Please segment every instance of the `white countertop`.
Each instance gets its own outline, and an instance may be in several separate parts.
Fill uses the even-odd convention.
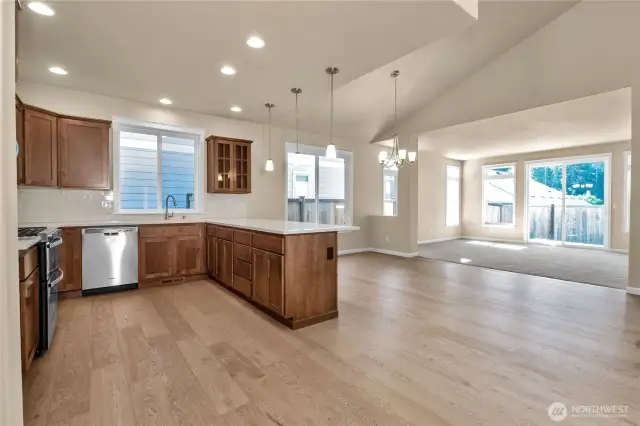
[[[76,227],[121,226],[176,224],[203,223],[213,224],[236,227],[251,230],[284,235],[331,232],[349,232],[361,229],[357,226],[339,225],[327,225],[298,222],[291,222],[282,220],[264,219],[239,218],[235,219],[213,219],[198,217],[193,218],[164,220],[164,218],[154,219],[111,221],[98,220],[94,221],[68,222],[24,223],[20,224],[20,227],[28,227],[45,226],[51,228]]]
[[[29,249],[40,241],[40,237],[31,237],[27,238],[19,238],[18,241],[18,250],[21,251]]]

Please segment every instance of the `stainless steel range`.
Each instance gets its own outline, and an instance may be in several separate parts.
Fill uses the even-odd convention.
[[[39,353],[48,350],[51,344],[55,331],[58,315],[59,286],[63,278],[63,272],[60,266],[60,253],[63,240],[58,229],[46,229],[40,233],[41,241],[38,246],[39,254],[40,280],[40,336]]]

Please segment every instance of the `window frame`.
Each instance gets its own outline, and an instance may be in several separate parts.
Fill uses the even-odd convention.
[[[516,226],[517,191],[517,163],[513,162],[514,163],[488,164],[482,166],[482,196],[481,200],[482,220],[482,226],[485,227],[512,228]],[[514,189],[514,195],[512,219],[511,223],[487,223],[486,211],[485,188],[485,182],[489,180],[502,180],[504,179],[513,179]],[[492,176],[487,176],[487,171],[492,169],[512,166],[513,170],[511,174]]]
[[[159,151],[158,168],[157,176],[159,200],[157,209],[122,209],[120,201],[120,132],[125,131],[131,131],[144,134],[160,136],[165,135],[186,137],[194,140],[194,209],[170,209],[170,211],[181,215],[203,214],[204,210],[205,197],[204,186],[205,157],[204,148],[204,129],[189,128],[150,122],[143,122],[115,116],[112,121],[112,153],[113,165],[112,169],[113,191],[113,214],[120,215],[134,215],[143,214],[152,215],[166,213],[162,206],[162,168],[161,151]]]
[[[461,190],[462,172],[462,168],[460,165],[448,164],[445,167],[445,227],[459,227],[461,223],[461,217],[462,195]],[[458,170],[458,174],[457,181],[458,190],[457,194],[458,200],[457,219],[456,223],[448,223],[449,216],[448,212],[449,208],[449,180],[451,179],[449,176],[449,168],[454,168]]]
[[[326,151],[326,147],[321,147],[310,145],[298,144],[298,149],[295,142],[285,142],[284,159],[285,172],[284,187],[284,220],[288,222],[288,187],[289,179],[288,172],[289,168],[288,153],[294,153],[298,150],[302,154],[311,155],[315,156],[315,188],[314,192],[319,200],[320,195],[319,190],[320,183],[319,172],[319,157],[325,157]],[[342,158],[345,162],[345,211],[346,225],[353,225],[354,192],[353,191],[354,157],[351,151],[342,150],[336,149],[336,158]],[[304,222],[307,223],[314,223],[317,225],[323,225],[318,222],[319,218],[318,209],[318,202],[316,202],[315,222]]]
[[[631,191],[632,155],[631,151],[625,151],[624,154],[624,218],[624,233],[629,235],[630,231],[630,223],[631,195]]]
[[[381,175],[382,179],[382,189],[381,216],[388,217],[398,217],[398,192],[399,186],[398,182],[399,176],[399,170],[396,165],[395,168],[393,169],[381,167],[382,171]],[[394,213],[390,215],[385,214],[384,206],[386,202],[392,202],[389,200],[385,199],[385,190],[384,186],[385,182],[385,171],[390,171],[394,173],[395,177],[395,199],[393,200],[394,206]]]

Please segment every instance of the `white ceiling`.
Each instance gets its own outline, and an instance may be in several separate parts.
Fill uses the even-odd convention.
[[[294,127],[294,98],[289,89],[295,86],[304,88],[300,100],[300,127],[305,130],[328,133],[328,77],[323,70],[328,66],[336,65],[342,69],[336,77],[336,135],[369,141],[391,122],[393,87],[389,73],[396,68],[401,70],[399,85],[399,118],[412,113],[568,9],[575,2],[555,1],[506,2],[480,2],[478,22],[452,2],[263,2],[53,2],[56,16],[49,18],[33,14],[27,9],[19,16],[19,79],[155,104],[160,97],[170,97],[175,108],[258,122],[266,122],[265,101],[275,102],[274,123],[285,127]],[[262,50],[249,49],[244,42],[252,33],[262,36],[268,45]],[[46,70],[52,64],[63,65],[69,72],[68,76],[56,76]],[[231,64],[239,71],[234,77],[223,76],[219,71],[223,64]],[[229,111],[230,105],[240,105],[244,112],[237,114]]]
[[[631,139],[631,87],[556,104],[545,106],[428,132],[419,138],[419,149],[440,152],[450,158],[463,160],[492,157],[513,154],[629,140]]]

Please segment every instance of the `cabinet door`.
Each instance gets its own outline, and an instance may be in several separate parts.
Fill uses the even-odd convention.
[[[141,281],[172,277],[174,274],[174,249],[175,245],[172,237],[152,237],[148,238],[141,238],[139,241],[139,280]]]
[[[60,268],[62,269],[64,276],[60,286],[59,291],[82,290],[82,234],[80,228],[62,228],[61,235],[63,242],[60,252]]]
[[[19,148],[17,160],[17,180],[18,184],[24,184],[24,109],[22,105],[19,100],[16,100],[16,137]]]
[[[21,353],[22,369],[26,372],[29,368],[34,357],[37,347],[39,335],[39,315],[38,311],[39,303],[39,298],[38,283],[39,271],[37,268],[26,280],[20,283],[20,315],[21,337]]]
[[[211,235],[207,235],[207,267],[209,276],[216,278],[216,245],[217,245],[216,241],[217,239]]]
[[[284,260],[283,256],[256,249],[253,249],[252,253],[253,259],[253,290],[252,299],[264,306],[283,316],[284,296]]]
[[[227,286],[231,287],[233,284],[233,243],[222,239],[217,239],[216,256],[216,272],[218,281]]]
[[[58,121],[58,164],[59,168],[58,183],[60,187],[69,188],[109,189],[109,123],[62,118]]]
[[[219,139],[213,139],[209,141],[210,150],[208,149],[208,170],[213,173],[210,177],[209,181],[210,185],[207,192],[222,193],[228,193],[232,192],[232,142]]]
[[[57,186],[57,180],[58,176],[57,169],[57,117],[51,114],[26,107],[24,109],[24,181],[25,185],[37,186]]]
[[[233,144],[233,177],[232,181],[233,185],[232,192],[239,193],[247,193],[251,192],[251,144],[238,142]]]
[[[193,235],[189,236],[180,236],[175,238],[175,276],[201,274],[205,272],[205,250],[203,237],[199,235]]]

